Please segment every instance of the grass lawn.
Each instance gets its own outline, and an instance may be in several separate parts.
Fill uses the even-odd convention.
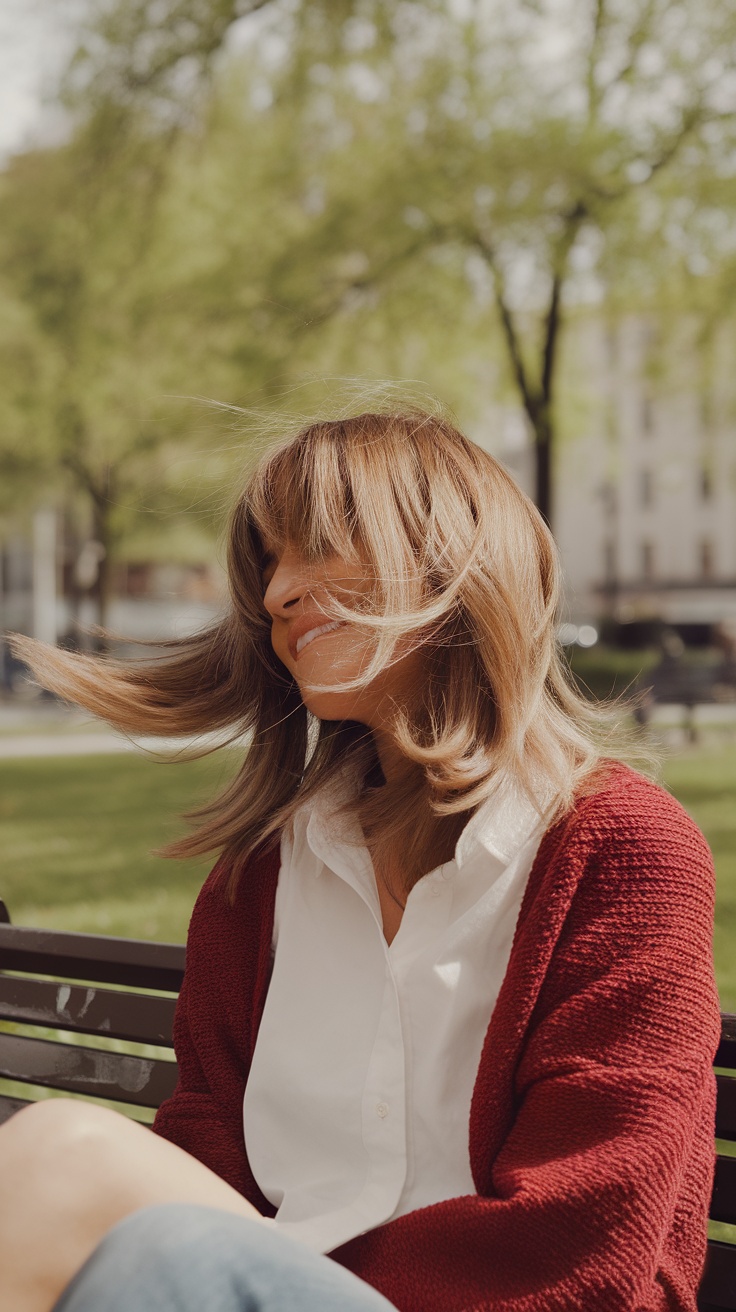
[[[717,897],[714,951],[722,1010],[736,1013],[736,746],[722,747],[707,749],[688,749],[666,762],[663,773],[665,783],[703,830],[713,852],[717,876]]]
[[[180,813],[207,800],[227,782],[237,765],[231,753],[222,752],[201,760],[164,763],[134,754],[98,755],[0,760],[0,897],[6,902],[14,923],[183,942],[194,898],[213,860],[206,858],[182,862],[151,855],[154,850],[187,830]]]
[[[237,765],[237,754],[222,752],[200,761],[164,764],[131,754],[0,761],[0,896],[6,901],[15,923],[183,941],[194,897],[211,863],[206,859],[179,863],[151,855],[151,851],[184,829],[175,816],[205,800],[223,786]],[[666,784],[703,829],[715,854],[719,888],[715,948],[722,1007],[736,1012],[736,746],[690,749],[666,760],[663,773]]]

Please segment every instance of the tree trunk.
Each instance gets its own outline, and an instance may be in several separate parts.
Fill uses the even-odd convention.
[[[90,592],[96,603],[97,615],[97,623],[100,629],[107,630],[111,595],[111,564],[110,551],[111,537],[109,521],[110,503],[106,498],[95,498],[93,502],[93,538],[99,548],[97,577]],[[110,649],[106,634],[97,634],[94,638],[94,649],[99,652],[104,652]]]
[[[552,462],[554,451],[554,429],[549,411],[545,408],[532,419],[534,432],[535,470],[535,502],[547,525],[552,528],[553,521],[552,482]]]

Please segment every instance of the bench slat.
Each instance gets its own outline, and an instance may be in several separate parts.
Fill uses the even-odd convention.
[[[714,1062],[715,1066],[736,1070],[736,1015],[722,1015],[722,1030],[721,1039]]]
[[[36,929],[0,923],[0,969],[51,975],[56,974],[74,979],[152,988],[177,992],[180,988],[184,969],[185,945]]]
[[[724,1309],[736,1309],[736,1246],[712,1240],[708,1244],[707,1256],[703,1278],[699,1289],[698,1302],[699,1312],[720,1312]]]
[[[716,1161],[714,1184],[709,1215],[712,1220],[736,1225],[736,1158],[719,1155]]]
[[[115,992],[110,990],[0,974],[0,1020],[67,1030],[90,1034],[100,1033],[112,1038],[170,1046],[175,1003],[175,999],[130,993]]]
[[[173,1092],[177,1078],[176,1063],[83,1047],[4,1033],[0,1033],[0,1076],[17,1081],[149,1107],[156,1107]]]
[[[29,1104],[28,1100],[18,1098],[0,1094],[0,1125],[10,1118],[13,1114]]]
[[[716,1077],[717,1089],[716,1136],[723,1139],[736,1139],[736,1077],[718,1074]]]

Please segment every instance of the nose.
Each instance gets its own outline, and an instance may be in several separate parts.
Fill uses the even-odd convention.
[[[264,606],[273,617],[289,614],[304,595],[307,589],[307,582],[304,563],[298,552],[291,548],[286,548],[279,558],[264,594]]]

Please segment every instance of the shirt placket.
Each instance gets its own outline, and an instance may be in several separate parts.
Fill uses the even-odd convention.
[[[350,886],[363,903],[382,942],[384,965],[384,987],[375,1039],[368,1064],[361,1103],[361,1132],[369,1163],[369,1167],[364,1187],[354,1206],[358,1215],[365,1209],[373,1216],[377,1207],[387,1220],[395,1209],[403,1189],[407,1171],[406,1108],[407,1090],[404,1040],[399,993],[383,929],[372,863],[367,848],[341,844],[329,839],[320,825],[310,825],[309,842],[313,852],[336,875]]]
[[[405,1049],[397,987],[387,953],[385,959],[385,985],[378,1028],[367,1071],[362,1100],[362,1136],[371,1165],[366,1185],[364,1201],[380,1200],[381,1209],[386,1219],[393,1213],[401,1195],[407,1172],[406,1116],[406,1082]]]

